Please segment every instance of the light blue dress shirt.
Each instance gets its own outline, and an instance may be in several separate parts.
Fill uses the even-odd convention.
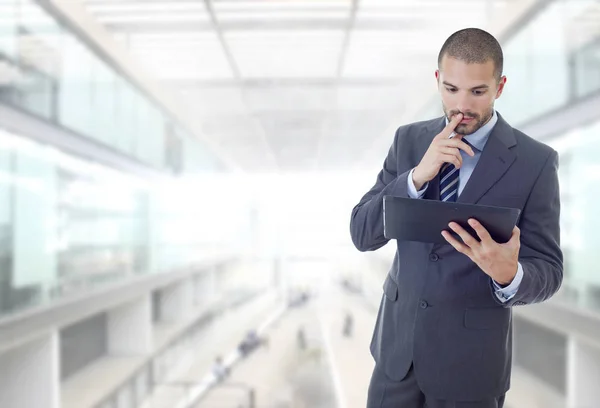
[[[459,172],[459,180],[458,193],[459,197],[481,156],[482,151],[487,141],[492,130],[497,122],[498,118],[495,110],[492,117],[487,123],[474,133],[466,136],[463,139],[467,140],[471,145],[475,154],[472,158],[465,152],[460,150],[463,162]],[[516,293],[519,287],[523,277],[523,268],[519,261],[517,272],[512,282],[507,286],[503,288],[496,282],[492,280],[497,298],[503,303],[509,301]],[[412,178],[413,169],[409,174],[408,179],[408,188],[409,196],[413,198],[422,198],[428,186],[428,183],[423,186],[421,190],[417,191]],[[446,124],[449,122],[446,117]]]

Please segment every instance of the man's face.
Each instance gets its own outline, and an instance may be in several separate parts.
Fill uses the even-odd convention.
[[[494,63],[490,60],[482,64],[474,63],[470,64],[445,55],[442,59],[440,69],[435,72],[439,91],[441,96],[444,113],[449,120],[458,113],[463,113],[463,119],[455,130],[457,134],[468,135],[474,133],[489,121],[493,114],[495,100],[500,97],[506,80],[504,76],[498,82],[494,75]]]

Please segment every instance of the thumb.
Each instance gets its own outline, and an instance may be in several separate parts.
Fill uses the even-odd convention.
[[[513,229],[510,241],[511,243],[515,243],[519,242],[520,238],[520,230],[516,225]]]

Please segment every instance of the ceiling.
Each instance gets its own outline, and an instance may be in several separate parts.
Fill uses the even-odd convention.
[[[381,154],[370,154],[374,139],[386,137],[391,143],[394,127],[417,96],[436,91],[433,76],[438,52],[444,40],[454,31],[469,26],[485,28],[496,13],[507,10],[517,0],[135,0],[83,0],[86,8],[147,70],[149,74],[177,93],[187,106],[197,112],[196,118],[206,135],[247,172],[345,171],[381,165]]]

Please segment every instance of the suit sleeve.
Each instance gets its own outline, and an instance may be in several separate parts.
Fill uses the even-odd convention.
[[[560,203],[558,173],[558,153],[552,151],[535,183],[522,213],[519,225],[521,232],[520,238],[521,242],[519,260],[523,268],[523,276],[517,294],[503,305],[512,306],[538,303],[548,299],[557,292],[561,285],[563,277],[563,256],[560,246]]]
[[[384,162],[382,169],[379,173],[375,184],[362,198],[358,204],[353,208],[351,216],[350,229],[352,240],[356,248],[360,251],[373,251],[385,245],[389,240],[384,237],[383,214],[383,199],[384,195],[390,195],[408,198],[408,175],[412,169],[408,169],[398,176],[397,172],[402,136],[407,128],[400,128],[396,133],[394,141]],[[403,151],[407,150],[402,146]]]

